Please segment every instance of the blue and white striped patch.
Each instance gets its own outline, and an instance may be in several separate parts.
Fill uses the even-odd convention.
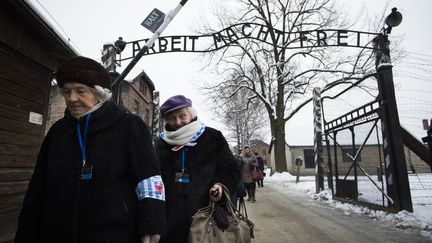
[[[140,200],[141,200],[145,198],[150,198],[165,201],[165,192],[164,185],[162,179],[160,175],[156,175],[149,178],[145,179],[140,182],[139,183],[136,188],[135,191],[139,199]]]

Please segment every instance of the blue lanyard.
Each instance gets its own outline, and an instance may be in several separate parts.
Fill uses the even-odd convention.
[[[185,161],[184,156],[185,158],[185,151],[183,147],[182,152],[182,173],[184,173],[184,165]]]
[[[77,122],[77,130],[78,140],[80,147],[82,156],[83,164],[82,166],[84,167],[86,162],[86,153],[85,144],[87,132],[89,124],[91,113],[86,114],[86,118],[84,130],[84,141],[82,138],[80,126],[79,122]]]

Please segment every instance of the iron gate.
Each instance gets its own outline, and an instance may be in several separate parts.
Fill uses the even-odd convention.
[[[381,124],[381,100],[377,99],[351,111],[328,122],[324,119],[324,135],[326,146],[325,152],[327,159],[327,171],[329,187],[332,191],[334,198],[340,200],[347,201],[351,201],[373,207],[392,211],[394,202],[387,192],[387,177],[385,175],[384,151]]]

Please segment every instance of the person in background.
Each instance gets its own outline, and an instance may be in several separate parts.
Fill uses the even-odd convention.
[[[226,186],[232,193],[240,179],[240,171],[238,163],[233,156],[225,139],[221,132],[205,125],[197,118],[196,112],[192,107],[192,101],[182,95],[176,95],[165,101],[160,108],[160,113],[165,123],[165,132],[161,133],[160,139],[156,144],[156,150],[161,166],[162,177],[166,188],[166,199],[167,233],[161,237],[161,243],[184,243],[188,242],[189,233],[192,217],[199,209],[208,205],[210,200],[219,201],[222,196],[222,185]]]
[[[257,161],[258,164],[257,169],[261,171],[263,175],[265,175],[264,168],[264,161],[262,157],[256,152],[255,153],[255,154]],[[264,176],[262,179],[257,181],[258,187],[261,187],[265,186],[263,184]]]
[[[231,200],[233,204],[237,209],[238,207],[239,202],[242,202],[247,195],[247,193],[244,182],[242,177],[240,181],[237,185],[231,198]],[[243,168],[243,162],[240,155],[241,153],[239,150],[239,155],[235,156],[235,157],[239,164],[239,168]]]
[[[243,163],[242,172],[243,180],[245,184],[245,187],[247,191],[248,197],[247,201],[250,201],[255,202],[256,200],[255,193],[256,189],[256,185],[252,178],[252,171],[257,167],[258,163],[254,154],[253,154],[249,145],[245,145],[242,154],[242,159]]]
[[[110,100],[111,94],[111,85],[109,73],[97,62],[89,58],[78,56],[70,59],[60,66],[55,77],[63,95],[67,106],[64,116],[51,127],[42,144],[35,168],[26,193],[20,215],[14,243],[47,242],[78,243],[114,243],[125,242],[129,243],[148,242],[157,243],[165,228],[166,220],[165,216],[164,187],[148,128],[139,117],[121,108]]]

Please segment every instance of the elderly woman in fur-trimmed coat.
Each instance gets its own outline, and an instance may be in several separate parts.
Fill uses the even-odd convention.
[[[15,243],[130,243],[149,242],[152,237],[152,243],[157,242],[165,227],[164,187],[148,129],[142,120],[110,101],[110,77],[103,67],[95,61],[84,57],[75,57],[65,62],[57,71],[56,78],[64,96],[67,107],[64,118],[58,121],[51,127],[42,144],[34,172],[28,187],[20,216],[15,239]]]
[[[208,205],[210,199],[216,201],[220,200],[222,195],[222,187],[218,184],[224,184],[232,193],[240,179],[240,171],[238,163],[233,156],[225,139],[220,131],[207,127],[197,119],[196,113],[192,108],[191,100],[181,95],[170,97],[160,108],[162,117],[166,123],[166,131],[161,134],[161,139],[157,142],[156,150],[161,166],[162,176],[166,190],[167,233],[161,237],[161,243],[188,243],[188,236],[192,217],[198,209]]]

